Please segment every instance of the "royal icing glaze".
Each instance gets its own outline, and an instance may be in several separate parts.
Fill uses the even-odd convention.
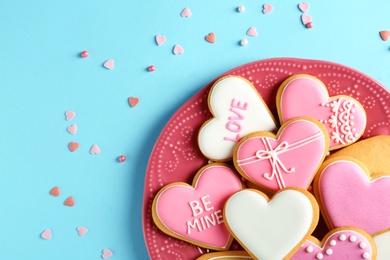
[[[345,146],[357,141],[364,131],[366,126],[366,115],[362,106],[353,98],[346,96],[341,96],[330,97],[326,88],[322,82],[312,76],[299,74],[291,77],[284,81],[278,91],[277,97],[279,101],[277,104],[278,111],[281,122],[284,122],[293,118],[301,116],[306,116],[314,118],[320,121],[326,127],[329,134],[331,150]]]
[[[310,120],[306,118],[298,118],[285,123],[279,131],[277,137],[267,132],[259,132],[248,136],[242,139],[238,144],[235,150],[233,159],[236,169],[246,178],[252,182],[271,191],[276,191],[284,188],[293,186],[307,189],[320,165],[324,159],[329,147],[329,141],[326,130],[321,124],[314,120]]]
[[[293,256],[290,260],[335,260],[350,259],[356,260],[375,259],[375,246],[371,237],[363,231],[356,229],[352,230],[346,229],[336,229],[338,230],[333,230],[328,234],[320,245],[315,241],[308,239]]]
[[[386,260],[390,259],[390,246],[389,248],[390,242],[390,230],[387,230],[387,231],[374,236],[373,235],[373,239],[375,242],[377,250],[377,260]]]
[[[299,248],[314,229],[318,221],[319,210],[314,198],[310,193],[302,189],[284,189],[275,194],[273,198],[269,201],[266,195],[256,190],[247,189],[237,192],[228,199],[225,205],[224,212],[225,223],[234,236],[250,255],[257,259],[278,260],[287,259]]]
[[[275,121],[266,105],[256,90],[250,82],[243,78],[235,76],[227,76],[219,80],[215,83],[210,91],[208,99],[209,104],[209,108],[213,115],[213,118],[205,123],[199,131],[198,140],[200,151],[208,158],[217,161],[223,161],[231,159],[235,144],[244,136],[255,131],[272,131],[276,129]]]
[[[228,248],[232,240],[230,235],[224,224],[222,209],[227,198],[232,194],[242,189],[242,184],[239,178],[232,169],[225,165],[221,164],[211,164],[202,168],[195,177],[193,186],[183,183],[174,183],[163,188],[156,196],[153,205],[153,219],[158,226],[163,225],[162,231],[191,243],[215,250],[223,250]]]
[[[381,176],[377,178],[369,175],[368,169],[358,161],[351,158],[347,160],[342,157],[335,157],[325,162],[323,167],[315,181],[315,191],[317,196],[320,200],[324,215],[328,225],[332,227],[353,226],[362,229],[372,235],[390,228],[390,176]]]

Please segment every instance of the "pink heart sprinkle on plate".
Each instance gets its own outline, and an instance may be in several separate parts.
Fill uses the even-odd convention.
[[[73,111],[67,111],[65,112],[66,120],[68,121],[72,120],[76,115],[77,114]]]
[[[306,2],[307,3],[300,3],[298,6],[299,10],[303,12],[304,13],[305,13],[309,10],[310,4]]]
[[[103,65],[104,67],[110,70],[114,69],[114,60],[112,59],[110,59],[106,61]]]
[[[158,46],[159,44],[159,46],[165,43],[166,39],[166,37],[162,35],[157,35],[155,36],[155,40],[157,44]]]
[[[101,152],[101,151],[98,145],[96,144],[94,144],[90,150],[90,154],[94,155],[96,154],[100,154]]]
[[[82,226],[78,226],[77,229],[79,237],[80,236],[84,236],[88,231],[88,229]]]
[[[189,7],[185,7],[181,13],[181,17],[190,18],[192,14],[192,13]]]
[[[305,25],[312,21],[312,17],[308,15],[304,14],[301,15],[301,20],[304,25]]]
[[[108,249],[104,249],[103,251],[102,258],[105,259],[109,258],[113,256],[113,253]]]
[[[246,34],[249,36],[254,37],[256,37],[258,34],[256,27],[250,27],[247,32]]]
[[[178,55],[184,54],[184,50],[182,46],[178,44],[177,43],[174,47],[173,52],[173,54]]]
[[[263,5],[263,13],[266,14],[267,14],[273,11],[274,9],[275,8],[271,5],[267,3]]]
[[[67,127],[67,130],[70,134],[75,135],[77,132],[77,124],[72,124],[72,125]]]
[[[50,240],[52,238],[52,234],[50,229],[46,229],[41,235],[41,238],[46,240]]]

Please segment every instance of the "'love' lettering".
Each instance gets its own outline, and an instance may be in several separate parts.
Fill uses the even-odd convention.
[[[228,121],[226,124],[226,128],[231,132],[237,134],[233,137],[227,136],[224,137],[224,140],[235,142],[238,142],[241,137],[239,133],[242,131],[242,126],[240,121],[244,120],[245,119],[243,114],[242,111],[247,110],[248,104],[247,102],[242,103],[241,101],[237,101],[233,98],[229,109],[234,115],[228,117]]]

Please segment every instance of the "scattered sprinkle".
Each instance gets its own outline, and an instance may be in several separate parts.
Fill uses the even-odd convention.
[[[73,111],[69,111],[71,110],[65,112],[66,120],[69,121],[73,119],[76,115],[77,114]]]
[[[301,16],[301,20],[304,25],[309,24],[307,23],[311,22],[312,18],[311,16],[306,14],[302,14]]]
[[[237,6],[237,11],[241,13],[245,11],[245,6],[239,6],[238,8]]]
[[[166,39],[166,37],[162,35],[157,35],[155,36],[155,40],[157,44],[158,46],[159,44],[159,46],[165,43]]]
[[[75,135],[77,132],[77,128],[78,130],[77,124],[73,124],[67,127],[67,130],[70,134]]]
[[[127,158],[123,155],[122,155],[118,157],[118,161],[120,162],[124,162],[126,159]]]
[[[181,17],[190,18],[192,15],[191,11],[189,7],[185,7],[182,11],[181,13]]]
[[[274,7],[270,4],[267,3],[263,5],[263,13],[266,14],[271,13],[274,9]]]
[[[103,249],[103,251],[102,258],[105,259],[109,258],[113,256],[113,253],[108,249]]]
[[[75,204],[74,200],[72,196],[70,196],[64,201],[64,205],[66,206],[73,207]]]
[[[214,32],[209,33],[206,37],[205,35],[205,40],[210,43],[214,44],[216,41],[216,36]]]
[[[247,32],[246,34],[249,36],[254,37],[256,37],[258,34],[256,27],[250,27]]]
[[[90,154],[93,155],[100,154],[101,152],[101,151],[98,145],[96,144],[95,144],[91,147],[90,152]]]
[[[240,41],[240,45],[242,46],[246,46],[248,44],[248,40],[247,39],[243,39]]]
[[[110,70],[114,69],[114,61],[113,59],[109,59],[105,62],[104,62],[103,66],[108,69]]]
[[[184,50],[182,46],[178,44],[176,44],[173,49],[173,54],[178,55],[184,54]]]
[[[155,67],[154,65],[151,65],[146,69],[150,72],[154,72],[156,68]]]
[[[87,58],[89,54],[88,51],[84,50],[85,51],[82,51],[80,55],[81,55],[82,58]]]
[[[314,26],[313,22],[308,22],[306,25],[306,27],[310,29],[314,27]]]
[[[60,190],[58,186],[56,186],[52,188],[49,192],[50,195],[57,197],[60,195]]]
[[[306,2],[304,3],[300,3],[298,6],[299,10],[304,13],[305,13],[309,10],[310,4]]]
[[[390,31],[384,30],[379,32],[380,34],[380,36],[383,41],[387,41],[390,35]]]
[[[128,98],[129,105],[132,107],[135,107],[139,102],[139,98],[135,97],[132,97],[132,96]]]
[[[79,147],[79,143],[75,142],[69,142],[68,146],[70,151],[73,152],[75,152]]]
[[[84,236],[88,231],[88,229],[82,226],[79,226],[76,228],[79,236]]]
[[[48,229],[44,230],[41,234],[41,238],[46,240],[50,240],[52,238],[52,234],[50,229]]]

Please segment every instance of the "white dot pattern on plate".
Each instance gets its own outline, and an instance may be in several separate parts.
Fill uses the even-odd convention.
[[[194,174],[209,161],[201,155],[197,143],[197,134],[201,125],[211,116],[207,104],[207,98],[208,92],[214,81],[205,87],[179,109],[172,117],[165,127],[156,143],[148,164],[145,182],[145,193],[143,209],[144,233],[146,243],[151,259],[185,259],[198,257],[200,253],[197,247],[173,238],[167,240],[167,236],[158,230],[151,218],[151,207],[154,196],[162,186],[172,182],[181,181],[191,183]],[[318,78],[327,86],[330,96],[341,94],[351,96],[359,101],[366,110],[368,120],[366,130],[363,134],[363,138],[381,134],[390,134],[390,96],[388,91],[374,80],[359,72],[339,64],[322,61],[281,58],[277,58],[253,62],[236,68],[222,75],[236,75],[244,77],[251,81],[273,113],[276,114],[276,89],[286,78],[294,74],[309,74]]]

